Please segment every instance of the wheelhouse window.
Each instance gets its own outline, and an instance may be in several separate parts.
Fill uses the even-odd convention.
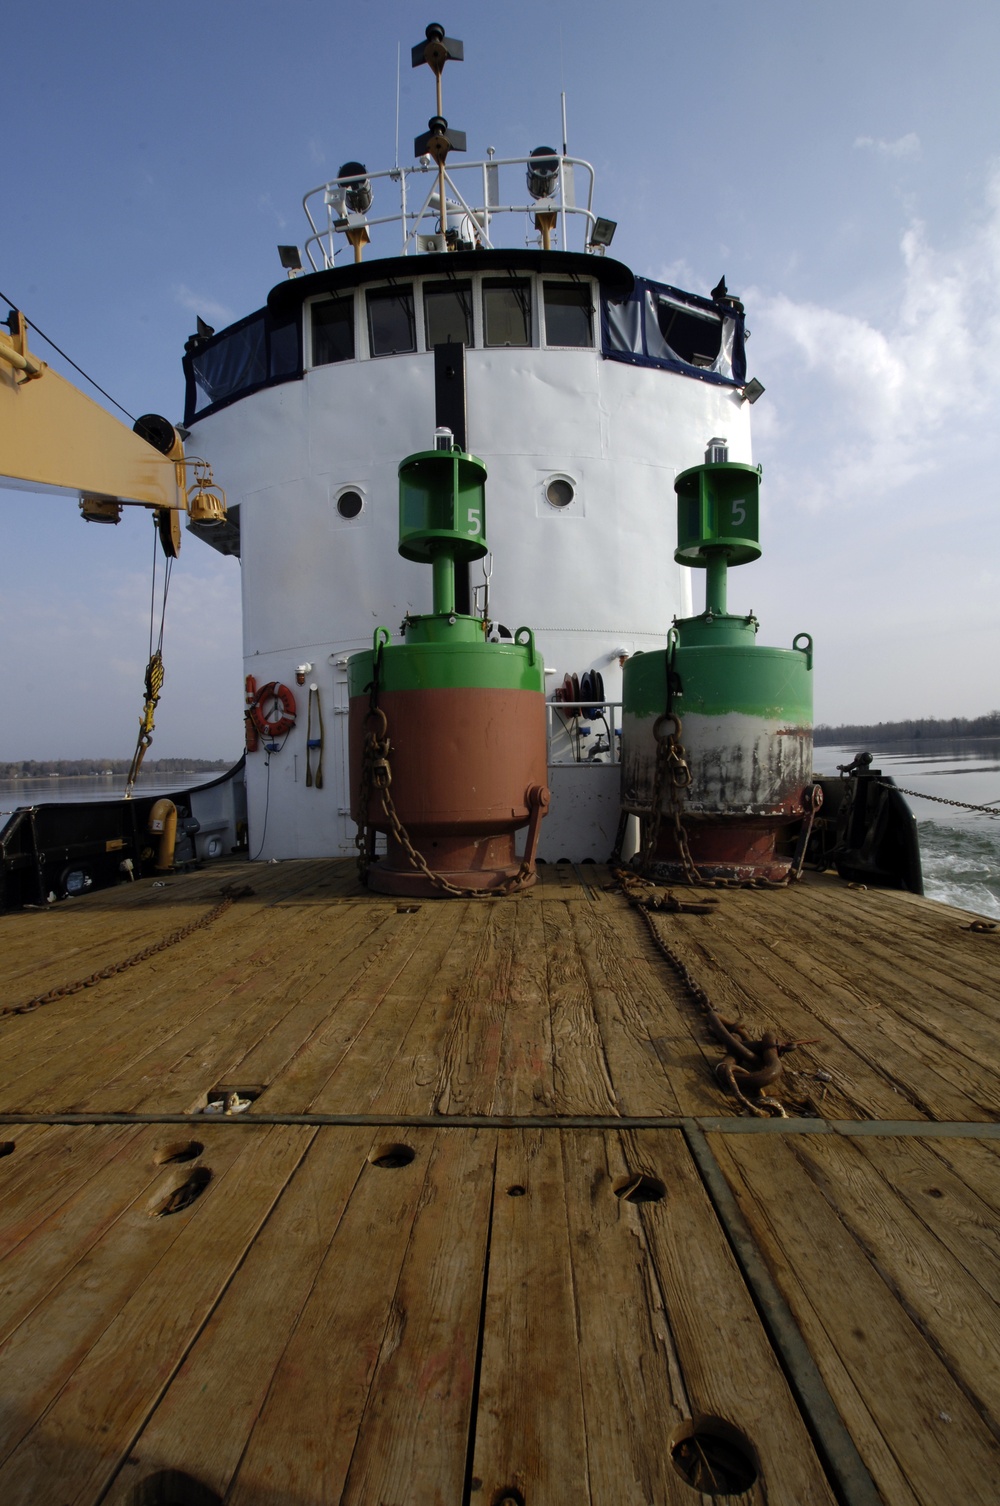
[[[427,349],[431,350],[437,345],[451,342],[468,346],[473,346],[472,287],[470,282],[429,282],[424,285],[425,339]]]
[[[532,342],[531,283],[524,279],[483,279],[484,344],[491,347],[514,346],[530,346]]]
[[[221,334],[191,357],[191,367],[196,387],[197,411],[245,390],[261,385],[267,378],[267,359],[265,313],[261,311]]]
[[[355,355],[354,304],[353,295],[319,301],[312,305],[312,365],[330,364],[353,359]]]
[[[412,286],[375,289],[367,293],[367,305],[370,354],[374,356],[412,352],[416,350],[416,328]]]
[[[648,355],[668,359],[672,356],[689,364],[709,369],[713,368],[719,356],[722,339],[722,321],[720,316],[688,306],[651,290],[647,294],[646,325],[646,345]]]
[[[543,282],[543,298],[546,342],[548,346],[579,347],[593,347],[593,308],[591,290],[587,285],[560,282]]]

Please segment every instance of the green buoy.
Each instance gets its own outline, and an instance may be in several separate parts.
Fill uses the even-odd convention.
[[[758,646],[756,617],[728,611],[728,570],[759,558],[759,469],[728,460],[723,442],[713,440],[709,460],[676,477],[678,527],[677,562],[706,572],[706,606],[702,614],[674,622],[665,650],[633,656],[625,665],[623,688],[622,802],[625,811],[638,815],[645,834],[644,858],[668,878],[782,879],[800,862],[804,843],[799,841],[813,810],[812,755],[812,637],[798,634],[789,650]]]
[[[455,612],[455,564],[486,556],[485,465],[475,456],[452,448],[449,431],[437,431],[437,448],[409,456],[399,465],[399,552],[404,558],[432,566],[432,613],[406,616],[402,643],[393,644],[387,628],[376,629],[372,651],[353,655],[348,662],[352,815],[365,834],[364,866],[369,886],[382,892],[427,897],[472,891],[511,891],[533,884],[540,822],[548,804],[543,666],[530,628],[519,627],[512,642],[489,642],[484,618]],[[523,858],[515,854],[515,833],[529,826]],[[385,834],[386,856],[375,862],[375,833]]]

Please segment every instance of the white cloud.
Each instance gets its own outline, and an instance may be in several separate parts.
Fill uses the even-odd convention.
[[[899,287],[884,317],[876,321],[842,310],[754,292],[746,297],[755,314],[754,362],[776,405],[783,441],[809,432],[827,453],[821,474],[807,472],[797,493],[818,503],[855,500],[894,490],[916,476],[936,474],[984,426],[993,430],[1000,415],[1000,384],[995,353],[1000,334],[1000,167],[986,186],[984,212],[958,243],[945,249],[934,246],[924,223],[914,220],[901,235]]]
[[[257,205],[258,211],[272,219],[280,230],[284,230],[287,226],[287,220],[275,206],[270,194],[265,193],[258,196]]]
[[[670,262],[662,262],[658,267],[655,274],[657,280],[677,288],[684,289],[700,288],[704,284],[704,279],[694,272],[689,262],[681,257]],[[705,284],[706,288],[714,284]]]
[[[175,288],[174,296],[178,304],[209,321],[215,320],[216,327],[231,324],[236,316],[229,308],[209,296],[194,291],[182,284]]]
[[[911,158],[920,155],[920,140],[916,133],[910,132],[893,141],[867,136],[859,136],[854,143],[854,147],[873,151],[881,157],[894,159]]]

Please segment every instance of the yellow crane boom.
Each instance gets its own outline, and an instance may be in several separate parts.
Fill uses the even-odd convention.
[[[10,334],[0,331],[0,484],[20,489],[78,495],[85,518],[117,522],[121,504],[136,504],[161,510],[161,534],[167,554],[176,554],[180,539],[179,514],[186,511],[198,522],[220,522],[225,516],[225,500],[212,485],[210,471],[200,462],[195,486],[189,488],[182,440],[169,422],[150,415],[138,421],[136,433],[29,352],[25,316],[15,309],[9,322]]]

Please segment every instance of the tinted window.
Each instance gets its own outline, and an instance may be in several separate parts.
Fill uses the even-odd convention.
[[[372,356],[415,351],[416,345],[412,287],[379,289],[367,293],[370,352]]]
[[[546,340],[548,345],[579,347],[590,347],[593,343],[592,318],[593,311],[590,288],[575,284],[545,282],[543,286]]]
[[[266,310],[259,311],[213,337],[192,336],[185,345],[184,368],[186,379],[185,424],[210,408],[233,401],[268,384],[302,376],[302,312],[297,306],[290,312],[273,316]]]
[[[267,378],[265,320],[263,311],[232,331],[225,333],[204,349],[195,354],[191,363],[197,391],[199,409],[247,388],[261,384]]]
[[[312,304],[312,358],[314,366],[353,359],[355,354],[354,317],[354,298],[349,296],[320,302]]]
[[[490,279],[483,282],[484,336],[486,346],[529,346],[532,340],[531,305],[531,285],[527,280]]]
[[[439,344],[451,342],[471,346],[473,342],[472,301],[471,283],[444,282],[424,284],[425,325],[426,345],[429,350]]]
[[[647,353],[660,358],[672,354],[684,362],[709,367],[714,363],[719,354],[722,334],[722,320],[717,316],[678,304],[665,297],[654,295],[655,325],[647,319]]]

